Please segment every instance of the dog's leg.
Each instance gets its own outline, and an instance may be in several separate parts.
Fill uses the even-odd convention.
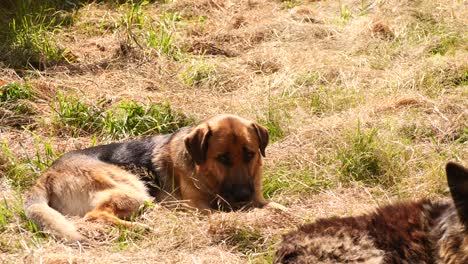
[[[128,228],[136,227],[140,227],[144,229],[148,229],[149,227],[143,224],[129,221],[123,220],[117,217],[113,211],[109,208],[101,208],[99,209],[95,209],[91,211],[86,214],[84,219],[87,221],[102,221],[115,225],[120,226],[124,226]]]
[[[144,229],[150,229],[147,225],[139,223],[128,221],[121,219],[130,217],[136,213],[140,207],[144,204],[144,200],[129,194],[123,193],[123,191],[114,189],[115,190],[109,190],[102,192],[97,195],[98,200],[96,207],[85,215],[84,219],[87,221],[104,221],[111,224],[124,226],[127,227],[136,227]]]
[[[286,211],[287,209],[286,207],[280,204],[273,202],[267,202],[267,204],[263,207],[265,208],[269,208],[282,211]]]
[[[286,207],[280,204],[274,202],[268,201],[264,198],[262,193],[261,191],[261,187],[257,187],[255,194],[254,202],[254,206],[260,208],[270,208],[275,210],[286,211],[287,209]],[[261,185],[256,185],[259,186]]]

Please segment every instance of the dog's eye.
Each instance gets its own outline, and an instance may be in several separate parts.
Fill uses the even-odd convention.
[[[217,158],[218,161],[224,165],[227,166],[231,165],[231,161],[229,155],[226,153],[219,155]]]
[[[244,159],[246,163],[247,161],[247,163],[251,161],[254,158],[255,154],[254,152],[250,151],[246,151],[244,155]]]

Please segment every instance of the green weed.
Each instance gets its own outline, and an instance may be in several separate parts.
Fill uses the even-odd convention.
[[[454,49],[454,48],[460,41],[458,37],[453,35],[447,35],[449,36],[445,36],[440,39],[437,44],[429,49],[429,53],[433,55],[439,54],[440,55],[444,55],[448,52]]]
[[[125,227],[119,227],[118,230],[119,234],[116,240],[116,245],[118,249],[118,250],[122,250],[126,249],[129,245],[133,244],[134,242],[143,240],[145,237],[142,230],[139,230],[136,228],[129,229]]]
[[[55,103],[52,107],[57,114],[57,119],[62,123],[86,132],[93,133],[101,131],[103,126],[104,120],[104,110],[100,106],[96,105],[91,105],[83,103],[80,99],[71,95],[67,96],[60,92],[57,96]]]
[[[352,18],[352,14],[350,10],[346,4],[342,4],[342,2],[341,0],[339,1],[340,11],[340,16],[343,21],[347,21]]]
[[[31,101],[32,101],[34,95],[30,85],[26,84],[12,83],[0,86],[0,125],[8,126],[12,127],[21,128],[25,125],[33,123],[34,121],[32,117],[36,112],[36,109]]]
[[[348,183],[352,181],[357,181],[372,185],[380,184],[389,187],[398,182],[405,169],[404,161],[405,157],[404,153],[398,149],[395,149],[391,146],[387,146],[380,141],[377,135],[378,129],[363,130],[359,122],[355,132],[346,134],[346,142],[342,145],[338,146],[336,157],[340,163],[338,169],[341,182]]]
[[[4,231],[4,230],[8,223],[10,223],[11,220],[13,216],[13,212],[12,212],[10,207],[6,199],[2,199],[4,200],[0,203],[0,232]]]
[[[251,252],[255,252],[260,251],[264,248],[265,244],[265,238],[259,230],[253,228],[243,227],[234,229],[232,233],[226,240],[227,243],[235,247],[237,251],[247,254]]]
[[[7,17],[2,20],[2,27],[0,30],[0,39],[3,43],[0,47],[0,57],[9,63],[14,67],[30,67],[42,69],[47,66],[63,62],[70,62],[71,58],[68,51],[58,45],[54,38],[55,33],[63,26],[67,26],[73,24],[73,14],[65,11],[58,11],[55,9],[57,4],[53,1],[37,1],[17,0],[12,4],[12,8],[0,8],[0,13]]]
[[[219,73],[215,66],[201,61],[199,62],[194,62],[184,71],[179,75],[183,83],[189,86],[201,86],[212,87],[217,85],[220,81]]]
[[[442,91],[456,87],[466,85],[468,82],[468,65],[462,65],[461,67],[457,67],[450,64],[444,65],[439,65],[428,68],[423,68],[418,72],[414,78],[415,79],[414,88],[425,93],[427,95],[432,97],[440,95]]]
[[[134,2],[132,1],[121,7],[124,11],[120,23],[124,29],[128,44],[135,43],[140,49],[145,50],[145,47],[149,47],[155,50],[158,56],[165,55],[176,60],[180,59],[181,53],[175,42],[175,36],[174,32],[176,27],[176,23],[180,21],[181,17],[179,13],[172,13],[168,12],[163,14],[160,18],[160,20],[154,20],[143,10],[145,6],[149,4],[149,1],[142,1]]]
[[[52,146],[50,139],[45,139],[31,132],[30,132],[34,137],[34,152],[31,156],[25,149],[24,156],[25,158],[21,159],[10,150],[7,142],[0,143],[0,159],[5,163],[0,169],[4,171],[4,175],[9,181],[12,186],[21,190],[30,186],[35,181],[42,171],[49,167],[52,163],[59,155]]]
[[[373,3],[365,3],[368,1],[364,0],[361,0],[360,3],[360,15],[364,15],[367,13],[368,7]]]
[[[398,130],[398,134],[405,139],[409,140],[411,142],[419,142],[433,138],[435,136],[433,131],[432,131],[431,127],[426,124],[420,124],[413,122],[409,122],[401,126]]]
[[[294,81],[296,86],[302,87],[305,86],[312,86],[320,84],[320,73],[316,71],[307,71],[300,74],[296,77]]]
[[[248,256],[249,263],[256,264],[268,264],[273,263],[273,262],[275,258],[277,248],[277,244],[274,244],[270,242],[270,247],[269,245],[266,249],[259,252],[255,252],[254,254],[250,254],[246,255]],[[275,238],[275,241],[280,241],[280,238]]]
[[[285,9],[290,9],[295,7],[296,6],[300,5],[300,1],[296,0],[282,0],[282,8]]]
[[[282,193],[286,193],[290,194],[308,192],[306,193],[311,193],[325,189],[330,189],[333,185],[332,181],[327,177],[323,177],[322,174],[318,173],[311,168],[296,170],[292,170],[286,165],[277,165],[274,170],[266,170],[263,180],[263,193],[265,197],[269,198]]]
[[[308,91],[304,91],[301,96],[294,97],[299,105],[303,107],[307,110],[314,115],[321,116],[346,110],[356,106],[363,101],[362,95],[357,92],[353,90],[348,90],[344,88],[340,87],[328,87],[320,85],[319,87],[312,88]]]
[[[33,95],[33,93],[30,85],[28,84],[22,84],[16,83],[12,82],[14,83],[9,83],[0,87],[0,106],[2,102],[3,103],[7,102],[16,101],[20,99],[31,99]]]
[[[66,125],[76,129],[74,133],[79,132],[96,133],[102,136],[106,136],[117,139],[134,136],[150,134],[171,133],[184,126],[190,125],[194,123],[193,119],[187,117],[180,112],[173,110],[169,103],[150,103],[147,105],[142,105],[134,101],[128,101],[124,100],[116,105],[106,108],[102,106],[103,102],[99,102],[95,105],[86,104],[74,96],[65,96],[59,93],[56,103],[53,107],[57,114],[56,119],[57,126]]]
[[[140,43],[139,36],[137,32],[134,31],[137,29],[143,29],[144,25],[145,25],[148,18],[146,14],[143,10],[142,7],[148,4],[148,1],[144,1],[140,2],[140,1],[135,2],[132,0],[126,5],[122,5],[120,9],[124,11],[121,19],[120,23],[124,28],[127,39],[127,43],[133,42],[143,49],[143,47]]]
[[[165,25],[159,25],[156,29],[152,29],[148,31],[147,41],[149,46],[155,49],[160,56],[164,54],[177,60],[180,56],[180,52],[174,43],[174,36],[172,32],[168,30]]]
[[[32,232],[34,235],[32,240],[44,239],[42,238],[48,237],[43,233],[38,231],[37,226],[28,219],[27,219],[23,205],[23,202],[21,198],[16,196],[12,199],[8,199],[3,198],[0,202],[0,233],[11,233],[11,231],[19,232],[23,232],[25,230]],[[23,245],[26,241],[26,243],[30,242],[27,236],[20,236],[16,235],[15,237],[2,235],[0,238],[0,252],[5,253],[13,253],[21,251]],[[17,226],[19,222],[20,226]]]
[[[173,110],[169,103],[152,103],[146,106],[141,105],[134,101],[122,101],[116,107],[106,111],[106,117],[104,120],[103,128],[106,133],[116,138],[121,138],[131,136],[150,134],[170,133],[175,131],[184,126],[193,124],[193,120],[187,118],[179,112]]]
[[[286,133],[285,132],[282,125],[282,120],[287,117],[284,112],[282,112],[270,105],[269,106],[266,115],[257,119],[261,125],[265,126],[267,128],[269,135],[270,142],[275,142],[279,140],[284,137]]]
[[[467,142],[468,142],[468,126],[466,126],[461,129],[460,134],[457,140],[456,141],[461,144],[463,144]]]
[[[317,71],[304,71],[298,75],[297,75],[292,86],[289,91],[285,91],[279,99],[283,102],[294,101],[293,107],[301,106],[307,110],[312,114],[321,116],[326,114],[338,112],[354,107],[363,101],[362,95],[355,90],[342,86],[339,77],[335,76],[328,76]]]

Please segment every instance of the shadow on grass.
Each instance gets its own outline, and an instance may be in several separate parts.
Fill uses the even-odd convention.
[[[0,64],[16,69],[37,69],[42,70],[52,65],[69,64],[76,61],[76,57],[65,47],[60,46],[56,40],[54,35],[59,29],[73,25],[76,13],[80,8],[91,2],[95,2],[90,0],[38,0],[34,1],[28,0],[4,0],[0,2]],[[143,2],[140,0],[103,0],[96,2],[119,5],[128,2]]]

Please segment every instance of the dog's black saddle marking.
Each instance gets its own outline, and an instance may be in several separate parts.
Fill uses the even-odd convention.
[[[141,180],[145,181],[150,194],[153,195],[160,190],[160,179],[159,170],[153,162],[153,157],[155,148],[160,148],[169,142],[171,134],[166,135],[161,135],[143,138],[120,143],[111,143],[106,145],[102,145],[74,151],[70,152],[68,155],[78,154],[92,157],[104,162],[118,166],[138,176]]]

